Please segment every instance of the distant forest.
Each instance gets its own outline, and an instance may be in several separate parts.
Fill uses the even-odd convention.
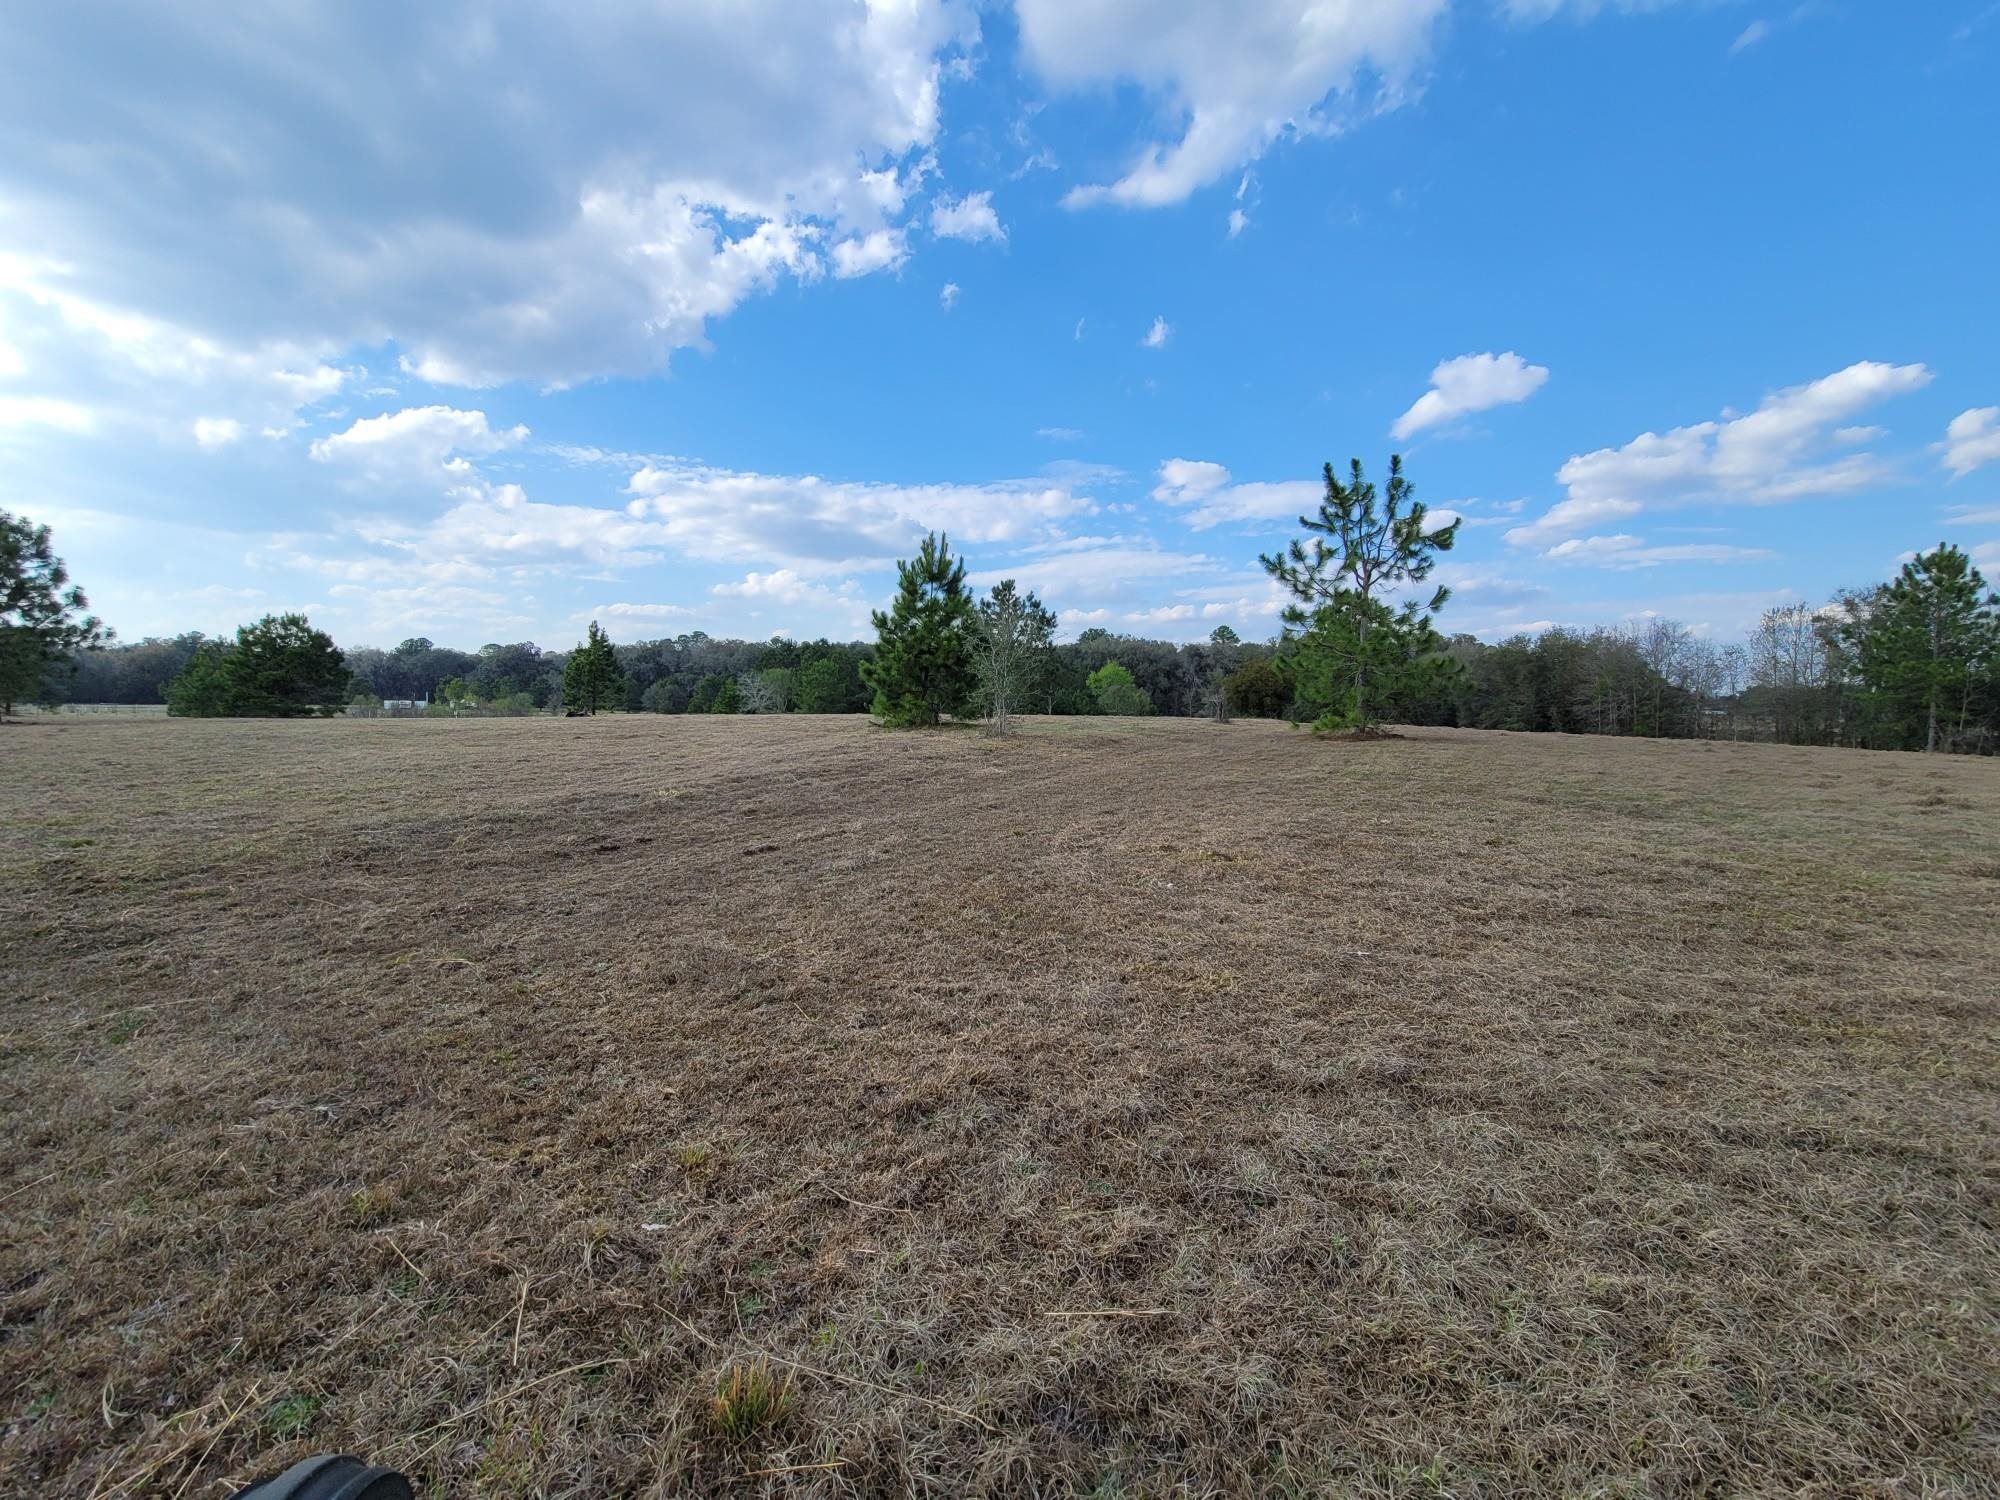
[[[1884,728],[1827,611],[1801,605],[1768,611],[1746,644],[1717,646],[1671,620],[1589,630],[1553,629],[1489,644],[1464,633],[1446,638],[1444,650],[1461,670],[1391,704],[1385,716],[1394,722],[1526,731],[1773,740],[1786,743],[1903,748],[1901,725]],[[874,652],[874,643],[725,640],[697,633],[615,647],[627,711],[866,713],[872,700],[858,669]],[[1026,712],[1092,714],[1105,711],[1089,680],[1108,662],[1128,671],[1149,712],[1179,717],[1209,714],[1219,671],[1231,710],[1246,717],[1284,718],[1297,712],[1280,660],[1282,641],[1173,643],[1092,629],[1054,648]],[[429,700],[434,714],[524,714],[561,710],[566,654],[529,643],[491,644],[466,652],[414,637],[390,649],[359,647],[344,652],[361,712],[388,700]],[[156,704],[205,638],[190,632],[81,654],[63,696],[74,702]],[[1954,749],[1992,752],[2000,726],[2000,681],[1980,685],[1953,708]]]

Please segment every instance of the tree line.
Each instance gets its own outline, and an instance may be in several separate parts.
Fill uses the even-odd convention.
[[[521,642],[462,651],[413,637],[391,648],[341,648],[299,615],[268,616],[223,639],[192,633],[117,644],[54,555],[49,529],[0,513],[0,710],[21,702],[161,703],[185,716],[368,713],[388,702],[423,703],[429,713],[868,713],[894,727],[979,719],[1003,734],[1017,713],[1280,717],[1325,731],[1370,733],[1387,722],[1553,732],[1778,740],[1787,743],[1990,753],[2000,750],[2000,603],[1965,553],[1947,543],[1911,560],[1883,585],[1766,611],[1745,643],[1719,644],[1670,619],[1581,631],[1556,627],[1490,644],[1435,628],[1450,591],[1427,584],[1438,556],[1454,545],[1459,523],[1434,528],[1396,457],[1380,492],[1356,460],[1342,476],[1327,464],[1318,515],[1299,518],[1303,536],[1261,563],[1291,597],[1278,636],[1256,644],[1221,626],[1205,641],[1181,644],[1090,629],[1059,645],[1056,615],[1010,579],[977,596],[945,537],[930,535],[898,568],[898,589],[869,642],[719,639],[700,632],[616,646],[595,622],[569,652]]]

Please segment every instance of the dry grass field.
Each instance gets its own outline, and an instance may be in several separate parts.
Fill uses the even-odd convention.
[[[1956,1495],[2000,1491],[2000,1032],[2000,764],[1854,752],[1426,731],[1372,744],[1319,743],[1270,723],[1031,720],[1020,738],[883,733],[858,720],[619,717],[588,721],[54,722],[0,728],[0,1492],[13,1496],[205,1498],[312,1450],[352,1449],[407,1468],[431,1495]]]

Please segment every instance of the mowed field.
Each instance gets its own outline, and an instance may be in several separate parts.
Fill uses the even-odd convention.
[[[2000,1490],[2000,764],[1859,752],[1431,731],[1369,744],[1326,743],[1269,723],[1038,720],[1004,743],[967,732],[887,734],[858,719],[619,717],[583,721],[59,722],[0,730],[0,1494],[208,1497],[314,1450],[355,1450],[408,1469],[428,1496],[818,1495],[1959,1495]],[[787,1386],[775,1417],[725,1432],[715,1393],[745,1368]]]

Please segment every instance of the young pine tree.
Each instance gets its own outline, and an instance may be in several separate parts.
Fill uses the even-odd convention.
[[[623,700],[625,683],[610,638],[595,621],[588,625],[587,639],[570,653],[563,668],[563,700],[566,708],[592,715]]]
[[[969,710],[974,690],[974,604],[965,587],[965,564],[950,555],[947,538],[933,533],[925,538],[916,558],[898,563],[899,591],[890,611],[872,613],[878,639],[874,659],[860,665],[863,680],[874,693],[874,714],[889,726],[936,725],[945,714],[960,716]]]
[[[1459,522],[1431,531],[1398,455],[1392,456],[1386,490],[1379,495],[1356,458],[1343,484],[1329,462],[1324,467],[1325,496],[1317,518],[1299,518],[1310,537],[1294,540],[1287,552],[1261,557],[1263,567],[1295,596],[1283,615],[1292,643],[1287,662],[1302,704],[1317,712],[1315,730],[1374,729],[1393,694],[1439,662],[1442,642],[1429,621],[1449,598],[1449,590],[1439,586],[1425,603],[1414,598],[1394,609],[1384,599],[1401,586],[1423,583],[1435,565],[1436,555],[1453,547]]]

